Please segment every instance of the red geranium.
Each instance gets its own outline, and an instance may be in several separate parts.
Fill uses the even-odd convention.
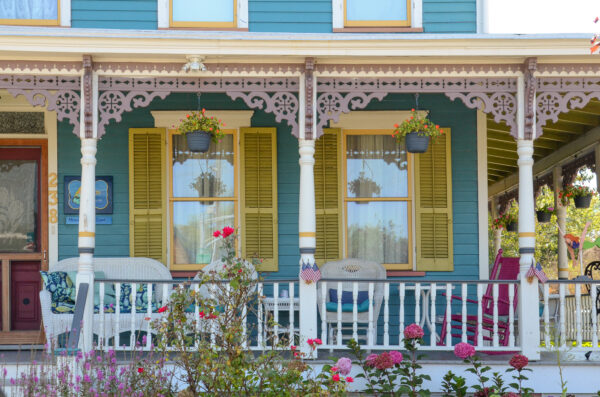
[[[235,232],[234,228],[227,226],[223,228],[222,233],[223,237],[226,238]]]

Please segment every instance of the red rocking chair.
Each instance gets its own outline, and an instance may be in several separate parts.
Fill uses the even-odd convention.
[[[509,324],[509,285],[501,284],[498,289],[497,306],[498,304],[498,338],[500,346],[508,346],[510,329]],[[519,258],[507,257],[502,257],[502,249],[500,249],[496,257],[490,276],[490,280],[517,280],[519,273]],[[487,288],[482,297],[482,321],[483,341],[492,341],[493,330],[494,326],[493,321],[494,308],[493,289],[493,284],[488,284]],[[439,346],[446,346],[446,341],[447,327],[450,326],[452,338],[462,338],[462,326],[463,318],[462,314],[450,314],[451,323],[447,324],[447,316],[444,315],[440,337]],[[467,315],[465,320],[466,324],[468,342],[473,345],[477,345],[478,337],[478,315]],[[516,309],[518,302],[517,286],[515,283],[514,288],[513,311],[516,315]],[[478,304],[478,300],[466,299],[468,304]],[[453,295],[452,300],[462,301],[462,297]]]

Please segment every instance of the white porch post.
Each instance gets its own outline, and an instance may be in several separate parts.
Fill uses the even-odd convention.
[[[533,154],[534,150],[533,139],[525,139],[525,115],[530,114],[532,125],[527,126],[535,132],[536,123],[535,116],[535,101],[528,101],[525,94],[526,84],[531,84],[530,80],[526,83],[524,77],[518,77],[517,116],[518,134],[517,145],[519,176],[518,193],[519,197],[518,231],[519,235],[520,274],[518,317],[518,327],[522,353],[531,360],[540,360],[540,335],[538,279],[534,278],[531,283],[527,281],[526,274],[532,264],[535,264],[535,214],[534,210],[535,202],[533,183]],[[528,90],[528,96],[532,93]],[[532,109],[526,109],[529,105]]]
[[[300,266],[307,263],[312,266],[315,262],[316,232],[315,200],[314,185],[314,140],[299,139],[300,167],[300,187],[299,210],[299,245],[301,257],[300,262]],[[299,293],[300,297],[300,347],[303,352],[308,353],[311,351],[306,342],[307,339],[317,338],[317,291],[315,282],[308,284],[300,279]]]
[[[553,169],[553,183],[555,207],[558,227],[565,232],[566,228],[566,224],[567,208],[563,206],[558,196],[563,184],[562,169],[559,165]],[[569,280],[569,268],[567,247],[565,242],[559,231],[557,231],[557,239],[558,275],[558,279]]]
[[[79,343],[79,348],[86,352],[92,349],[93,345],[94,280],[93,257],[95,245],[95,174],[97,143],[97,100],[98,96],[97,83],[97,76],[92,75],[92,61],[90,56],[84,56],[83,62],[84,68],[84,75],[82,79],[80,124],[81,150],[82,155],[81,162],[82,169],[81,176],[79,217],[78,242],[78,250],[79,254],[78,269],[76,280],[77,292],[79,292],[79,286],[83,283],[88,283],[89,287],[85,306]]]

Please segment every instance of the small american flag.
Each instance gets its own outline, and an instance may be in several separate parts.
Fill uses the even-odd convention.
[[[316,282],[321,279],[321,273],[316,263],[311,266],[310,263],[304,262],[303,261],[301,269],[300,276],[308,285],[313,282],[317,283]]]
[[[530,268],[526,274],[527,280],[532,283],[533,278],[537,276],[538,279],[542,284],[548,281],[548,279],[545,273],[542,269],[541,265],[539,261],[534,267],[533,262]]]

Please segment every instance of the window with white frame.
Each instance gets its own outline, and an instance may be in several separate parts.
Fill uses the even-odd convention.
[[[207,0],[158,0],[158,28],[204,28],[227,29],[244,29],[248,27],[248,0],[221,0],[217,1]]]
[[[332,0],[333,12],[333,29],[379,29],[402,28],[422,28],[421,14],[422,0]]]

